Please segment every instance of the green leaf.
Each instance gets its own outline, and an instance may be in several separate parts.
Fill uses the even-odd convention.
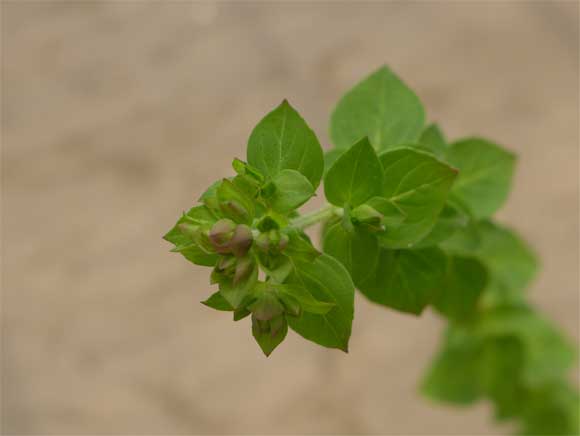
[[[340,148],[345,148],[349,147],[361,138],[367,136],[376,150],[383,151],[398,144],[413,143],[418,139],[424,124],[425,116],[424,110],[417,96],[387,67],[383,66],[365,79],[344,95],[337,105],[331,117],[330,135],[335,145]]]
[[[290,104],[285,99],[279,106],[263,118],[253,130],[248,141],[247,156],[248,163],[263,173],[266,178],[273,178],[283,170],[288,169],[296,170],[305,176],[316,190],[318,186],[322,175],[324,165],[322,148],[315,134]]]
[[[487,271],[485,267],[481,262],[474,258],[455,256],[449,256],[447,270],[444,282],[440,290],[435,297],[433,304],[438,311],[450,319],[457,321],[468,321],[474,319],[480,297],[487,285]]]
[[[351,232],[346,231],[340,222],[330,228],[325,235],[323,242],[323,251],[340,261],[350,274],[356,287],[359,287],[360,284],[375,271],[378,260],[379,252],[378,242],[376,236],[358,226]]]
[[[269,321],[261,321],[252,316],[252,332],[255,339],[266,356],[268,357],[272,352],[286,337],[288,329],[288,323],[282,314],[278,317]]]
[[[469,138],[453,143],[447,151],[446,156],[448,162],[459,169],[460,173],[452,189],[453,196],[459,198],[472,212],[478,218],[487,218],[494,214],[503,204],[507,198],[510,188],[516,159],[514,154],[486,140],[477,138]]]
[[[481,240],[481,245],[478,251],[478,255],[486,264],[490,270],[493,278],[509,288],[514,290],[523,291],[531,282],[534,278],[538,268],[538,262],[536,256],[525,241],[518,236],[516,232],[508,228],[489,222],[483,222],[478,225],[478,229]]]
[[[442,132],[437,124],[429,124],[423,131],[420,137],[418,142],[427,149],[433,153],[438,157],[443,157],[445,154],[448,145],[446,141]]]
[[[333,148],[324,152],[324,176],[332,166],[337,159],[347,150],[343,148]]]
[[[206,306],[216,310],[223,311],[233,311],[234,309],[228,301],[221,295],[219,291],[210,296],[207,300],[200,302]]]
[[[446,204],[437,219],[434,226],[424,239],[422,239],[413,247],[418,248],[422,248],[437,245],[448,239],[454,235],[456,231],[466,228],[469,223],[469,217],[457,208],[450,204]]]
[[[494,401],[496,419],[501,420],[516,416],[520,413],[527,393],[522,381],[522,373],[525,363],[525,351],[521,343],[517,338],[509,337],[500,337],[485,341],[481,358],[480,379],[484,393]]]
[[[316,300],[308,290],[298,285],[276,285],[275,288],[283,302],[287,296],[296,300],[299,304],[303,311],[314,314],[323,315],[327,314],[336,304]]]
[[[528,392],[523,413],[524,422],[522,430],[519,434],[533,436],[544,435],[548,436],[561,435],[576,435],[580,434],[580,419],[579,415],[580,407],[580,399],[578,391],[569,386],[565,381],[561,380],[541,386]]]
[[[427,153],[409,148],[401,148],[385,153],[380,157],[384,170],[384,179],[382,197],[388,199],[405,214],[406,218],[401,225],[387,232],[380,238],[381,244],[387,248],[409,248],[422,239],[429,233],[435,224],[436,220],[444,205],[449,191],[457,174],[455,170]]]
[[[267,201],[275,211],[282,213],[288,213],[301,206],[314,195],[314,189],[309,180],[297,171],[288,169],[280,171],[273,179],[272,182],[275,187],[274,191]]]
[[[442,246],[447,252],[475,256],[486,265],[490,274],[490,284],[496,289],[505,289],[511,292],[521,293],[531,282],[535,276],[538,268],[538,261],[534,253],[525,241],[519,237],[515,231],[490,221],[482,221],[456,233],[453,237],[443,242]]]
[[[353,207],[363,203],[368,199],[380,193],[383,177],[381,164],[374,150],[370,144],[367,138],[363,138],[338,158],[331,168],[327,172],[324,181],[325,196],[329,202],[337,206],[341,207],[347,204]]]
[[[338,348],[346,352],[348,351],[348,342],[350,337],[354,310],[354,286],[348,273],[340,263],[330,256],[322,254],[312,262],[296,261],[294,270],[286,283],[299,285],[308,291],[318,301],[335,304],[328,313],[321,315],[304,312],[299,318],[288,317],[288,321],[291,328],[306,339],[310,340],[320,345],[332,348]]]
[[[459,405],[472,404],[481,399],[482,391],[480,383],[480,367],[481,345],[471,334],[459,328],[451,326],[447,330],[441,349],[423,379],[420,390],[428,397],[435,400]]]
[[[359,289],[364,295],[372,301],[401,311],[418,315],[432,300],[437,290],[441,287],[446,271],[446,261],[445,254],[437,248],[428,248],[421,250],[393,250],[381,249],[375,272],[360,284]]]
[[[558,329],[542,318],[531,308],[524,305],[512,305],[495,308],[487,311],[478,326],[478,334],[484,338],[497,337],[514,337],[522,342],[526,355],[526,365],[522,375],[528,385],[537,385],[559,379],[576,363],[577,353],[571,343],[559,333]]]

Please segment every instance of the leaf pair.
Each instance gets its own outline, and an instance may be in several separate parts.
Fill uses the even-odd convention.
[[[440,129],[435,123],[424,128],[425,118],[425,111],[418,97],[388,67],[383,66],[356,85],[341,98],[331,117],[330,135],[336,147],[328,152],[325,157],[327,169],[346,150],[362,138],[367,137],[378,154],[406,144],[427,151],[459,170],[460,174],[453,189],[453,197],[462,202],[468,207],[476,218],[488,218],[503,205],[509,192],[515,161],[514,155],[489,141],[478,138],[468,138],[448,145]]]
[[[416,149],[405,147],[385,152],[379,157],[367,139],[363,139],[351,147],[336,160],[325,176],[325,195],[332,204],[344,207],[347,223],[337,223],[328,229],[324,238],[324,251],[339,259],[351,274],[355,285],[371,300],[402,311],[419,314],[431,300],[445,274],[445,256],[439,250],[431,249],[411,252],[405,251],[426,236],[435,225],[437,218],[445,203],[448,192],[456,175],[456,171],[431,155]],[[352,209],[356,210],[363,203],[382,214],[385,230],[373,232],[362,226],[353,225],[349,220]]]

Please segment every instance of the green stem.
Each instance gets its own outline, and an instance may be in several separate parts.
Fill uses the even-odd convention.
[[[304,229],[320,222],[328,219],[334,216],[341,216],[343,212],[341,208],[328,204],[317,210],[300,216],[290,221],[290,226],[297,229]]]

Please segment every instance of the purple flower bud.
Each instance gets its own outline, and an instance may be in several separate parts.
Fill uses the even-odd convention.
[[[284,313],[284,308],[278,299],[273,293],[268,291],[261,295],[259,299],[254,303],[248,307],[254,315],[258,320],[267,321]]]
[[[229,243],[233,235],[236,225],[232,220],[226,219],[221,219],[214,224],[209,233],[209,238],[216,252],[224,254],[230,252]]]
[[[249,256],[237,259],[237,261],[233,281],[233,285],[236,285],[248,277],[252,271],[255,265],[253,259]]]
[[[221,272],[233,272],[236,265],[236,258],[232,256],[224,256],[219,259],[219,260],[217,264],[217,269]]]
[[[289,242],[289,238],[288,235],[283,233],[283,234],[280,235],[280,240],[278,244],[279,250],[282,251],[286,248]]]
[[[249,219],[249,212],[238,202],[234,200],[228,200],[220,203],[220,208],[222,212],[226,215],[239,222],[247,222]]]
[[[270,327],[270,333],[272,337],[275,337],[278,333],[282,331],[286,322],[286,321],[283,315],[279,315],[269,321]]]
[[[238,257],[242,257],[246,255],[252,244],[253,240],[252,231],[247,225],[241,224],[236,227],[232,237],[229,243],[229,246],[234,256]]]

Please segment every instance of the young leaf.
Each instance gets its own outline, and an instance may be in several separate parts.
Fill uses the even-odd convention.
[[[228,301],[221,295],[219,291],[212,294],[207,300],[200,302],[208,307],[221,311],[233,311],[234,309]]]
[[[481,346],[479,341],[473,339],[472,335],[465,331],[456,327],[450,326],[447,330],[441,349],[423,379],[420,390],[427,396],[435,400],[461,405],[474,403],[479,400],[482,394],[480,383],[480,366]]]
[[[379,157],[384,169],[384,179],[382,197],[388,199],[407,216],[401,225],[385,233],[380,239],[383,246],[387,248],[408,248],[426,236],[432,229],[446,201],[448,192],[458,172],[427,153],[409,148],[401,148],[385,153]]]
[[[322,254],[312,262],[306,262],[301,260],[295,261],[295,268],[286,283],[291,284],[296,284],[307,290],[318,301],[335,304],[333,308],[327,313],[323,315],[304,312],[299,318],[288,317],[288,321],[291,328],[306,339],[310,340],[320,345],[332,348],[338,348],[346,352],[348,351],[348,342],[350,337],[354,310],[354,287],[348,273],[340,263],[328,255]]]
[[[507,198],[510,189],[515,163],[515,156],[510,152],[486,140],[477,138],[469,138],[453,143],[447,150],[446,157],[448,162],[459,169],[460,173],[452,190],[453,195],[465,203],[477,218],[488,218],[500,208]]]
[[[416,142],[423,128],[425,116],[424,110],[418,98],[396,75],[384,66],[359,83],[342,97],[331,116],[330,135],[336,147],[343,148],[349,147],[361,138],[367,136],[376,150],[381,151],[400,144]]]
[[[430,124],[424,129],[418,142],[421,145],[433,153],[440,158],[444,156],[448,145],[446,141],[442,132],[437,124]]]
[[[474,317],[480,297],[487,285],[487,271],[485,267],[481,262],[474,258],[455,256],[448,256],[448,263],[447,270],[443,284],[441,288],[437,293],[433,303],[434,307],[441,313],[452,320],[459,321],[468,321],[474,318]]]
[[[436,291],[441,287],[446,271],[446,261],[445,254],[437,248],[429,248],[421,250],[393,250],[381,249],[377,265],[373,274],[360,284],[359,289],[364,295],[372,301],[395,309],[400,311],[419,315],[432,300]]]
[[[279,106],[263,118],[253,130],[248,141],[247,156],[248,163],[259,170],[268,178],[272,178],[285,169],[290,169],[298,171],[306,177],[316,190],[321,178],[324,166],[322,149],[315,134],[290,104],[285,99]]]
[[[267,200],[271,207],[276,211],[280,213],[288,213],[299,207],[314,195],[314,188],[307,178],[297,171],[287,169],[281,171],[271,180],[275,188],[273,193]]]
[[[337,206],[341,207],[347,204],[353,207],[363,203],[368,199],[380,193],[383,177],[381,164],[375,152],[367,138],[363,138],[338,158],[326,174],[324,182],[325,195],[328,201]]]
[[[346,231],[340,222],[330,228],[325,235],[323,242],[323,251],[341,262],[350,274],[356,287],[359,287],[364,280],[374,272],[378,261],[379,251],[378,242],[376,236],[358,226],[351,232]]]

